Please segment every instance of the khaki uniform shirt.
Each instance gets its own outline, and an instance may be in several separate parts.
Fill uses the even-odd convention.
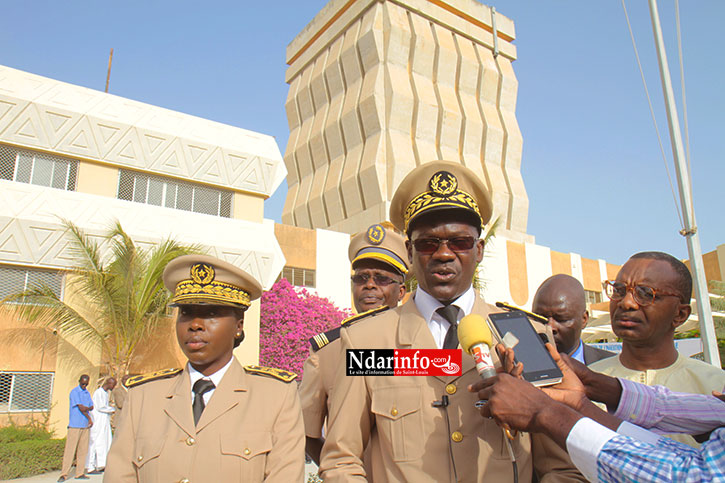
[[[104,480],[110,483],[123,482],[272,482],[301,482],[304,477],[304,432],[296,384],[283,382],[270,377],[245,372],[234,359],[205,408],[196,428],[193,421],[190,380],[188,368],[176,376],[145,383],[129,391],[118,430],[109,453]]]
[[[462,375],[445,377],[395,376],[345,376],[344,370],[339,371],[330,405],[330,430],[323,450],[320,471],[326,483],[342,481],[363,481],[366,477],[372,481],[442,482],[454,481],[453,461],[459,482],[513,481],[512,466],[501,428],[492,420],[483,419],[474,405],[478,395],[468,392],[467,386],[480,380],[472,358],[464,353]],[[437,349],[436,343],[412,297],[406,304],[343,328],[341,332],[342,350],[357,348],[381,349],[390,348]],[[531,482],[534,468],[542,481],[586,481],[570,461],[565,451],[547,437],[522,433],[512,443],[518,464],[519,482]],[[369,439],[371,447],[371,474],[366,475],[362,462],[364,446]],[[477,297],[472,312],[485,316],[496,310]],[[449,406],[445,409],[431,406],[444,395],[449,396]]]
[[[311,350],[310,355],[304,364],[303,379],[299,387],[306,436],[313,438],[322,438],[322,430],[329,407],[329,396],[332,392],[337,373],[343,366],[344,362],[341,351],[340,339],[336,339],[317,351]]]

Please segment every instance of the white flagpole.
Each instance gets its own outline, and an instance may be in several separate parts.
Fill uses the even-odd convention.
[[[699,238],[695,219],[690,180],[683,148],[676,105],[674,99],[665,48],[662,35],[656,0],[649,0],[650,11],[662,83],[676,173],[684,224],[684,229],[682,233],[686,238],[696,297],[701,338],[703,343],[704,357],[707,362],[717,367],[721,365],[712,315]]]

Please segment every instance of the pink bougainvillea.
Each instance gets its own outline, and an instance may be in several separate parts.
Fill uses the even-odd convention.
[[[317,334],[338,326],[340,322],[351,315],[350,310],[338,308],[329,300],[310,293],[306,290],[292,286],[285,278],[281,278],[269,291],[263,293],[261,300],[260,331],[260,364],[287,370],[302,376],[303,364],[309,353],[310,345],[308,339]]]

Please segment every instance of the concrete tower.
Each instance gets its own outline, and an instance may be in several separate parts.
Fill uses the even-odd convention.
[[[309,228],[325,228],[352,233],[387,218],[389,202],[396,187],[410,170],[421,163],[442,159],[461,162],[484,178],[493,195],[495,217],[502,218],[499,233],[521,241],[533,241],[527,233],[528,200],[520,170],[522,139],[515,115],[518,84],[511,63],[516,57],[513,21],[474,0],[331,0],[288,46],[286,82],[290,85],[286,106],[290,135],[284,159],[287,167],[289,189],[282,217],[284,223]]]

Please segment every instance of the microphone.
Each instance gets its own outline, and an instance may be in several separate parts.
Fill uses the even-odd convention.
[[[492,334],[484,318],[477,314],[470,314],[463,317],[459,323],[457,330],[459,342],[464,351],[473,356],[476,363],[476,369],[483,380],[497,375],[494,367],[490,352],[490,347],[493,343]]]
[[[487,379],[496,375],[496,371],[493,364],[490,353],[490,347],[493,343],[492,336],[490,329],[484,318],[477,314],[470,314],[463,317],[458,326],[458,334],[459,342],[464,351],[473,356],[476,363],[476,368],[479,374],[482,379]],[[514,483],[518,483],[518,475],[517,464],[515,454],[510,440],[514,437],[508,429],[502,428],[509,455],[513,468]],[[484,401],[480,401],[474,406],[479,407],[479,403],[484,403]]]

